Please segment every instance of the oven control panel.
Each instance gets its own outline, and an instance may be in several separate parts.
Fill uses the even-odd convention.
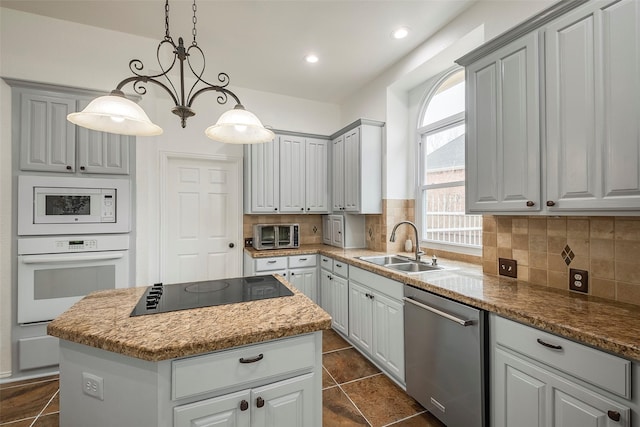
[[[56,240],[56,248],[65,251],[80,251],[97,250],[97,240],[93,239],[88,239],[84,240]]]

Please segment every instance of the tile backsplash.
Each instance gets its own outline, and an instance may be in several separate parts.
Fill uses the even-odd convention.
[[[483,216],[483,271],[488,274],[498,274],[498,258],[511,258],[517,261],[518,279],[540,285],[563,289],[569,289],[569,268],[587,270],[589,274],[589,295],[640,305],[640,217],[531,217]]]

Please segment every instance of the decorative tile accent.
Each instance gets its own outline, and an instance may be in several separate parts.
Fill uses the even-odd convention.
[[[570,245],[566,245],[561,254],[561,255],[567,266],[572,262],[575,257],[575,255],[569,246]]]

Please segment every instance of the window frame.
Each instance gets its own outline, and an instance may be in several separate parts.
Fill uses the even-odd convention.
[[[426,247],[464,254],[482,256],[482,241],[478,247],[460,244],[439,242],[425,239],[426,235],[426,229],[425,218],[423,214],[423,194],[429,189],[452,187],[464,185],[467,179],[465,166],[465,181],[459,181],[443,184],[424,184],[423,179],[426,165],[423,161],[425,147],[424,140],[430,135],[460,125],[465,125],[465,136],[466,134],[466,105],[464,111],[445,118],[425,126],[422,126],[429,104],[443,83],[452,76],[465,68],[456,66],[441,73],[427,89],[420,105],[417,123],[419,124],[416,130],[416,169],[415,213],[416,223],[420,231],[420,243]]]

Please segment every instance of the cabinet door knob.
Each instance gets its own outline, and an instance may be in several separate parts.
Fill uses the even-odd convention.
[[[301,211],[304,211],[304,208],[301,208]]]
[[[273,209],[276,211],[279,209],[277,207]]]
[[[235,244],[233,243],[229,243],[228,246],[230,248],[234,248],[235,246]]]
[[[256,400],[256,404],[258,408],[262,408],[264,406],[265,402],[263,398],[259,397]]]
[[[72,170],[72,167],[69,165],[67,165],[66,168],[66,170]]]
[[[246,400],[242,400],[240,403],[240,407],[241,411],[246,411],[248,409],[249,405],[249,404]]]
[[[619,412],[610,410],[607,413],[608,417],[612,420],[617,422],[620,421],[621,417],[621,415]]]
[[[527,207],[531,207],[535,206],[535,203],[532,201],[527,201],[526,204]]]
[[[550,200],[551,201],[547,201],[546,204],[546,206],[551,207],[555,206],[555,202]]]
[[[86,169],[85,166],[80,166],[80,170],[84,171]]]

